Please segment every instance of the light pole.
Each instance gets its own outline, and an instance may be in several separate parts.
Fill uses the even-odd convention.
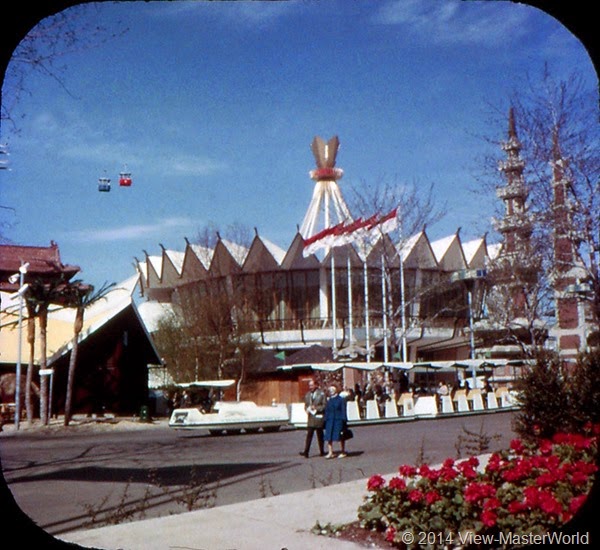
[[[28,288],[29,284],[24,284],[24,277],[29,266],[28,262],[22,262],[18,273],[9,277],[9,282],[14,283],[19,281],[19,288],[17,292],[19,299],[18,341],[18,347],[16,369],[15,400],[15,416],[14,420],[16,429],[18,430],[20,426],[21,405],[20,402],[21,363],[22,351],[22,331],[23,309],[23,297]]]
[[[476,279],[477,280],[486,278],[487,273],[485,269],[463,269],[452,274],[451,279],[452,282],[456,282],[461,281],[466,285],[467,295],[469,321],[470,343],[470,359],[475,359],[475,341],[474,339],[472,301],[473,291]],[[473,388],[476,388],[476,369],[474,365],[472,368],[472,380]]]

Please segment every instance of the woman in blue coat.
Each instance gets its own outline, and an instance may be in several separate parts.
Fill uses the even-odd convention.
[[[330,459],[335,457],[333,450],[333,441],[340,441],[341,451],[337,458],[343,458],[347,456],[345,449],[345,442],[341,436],[342,430],[346,429],[347,425],[346,400],[340,395],[337,387],[333,385],[328,388],[329,396],[325,410],[325,420],[324,437],[327,442],[328,450],[326,458]]]

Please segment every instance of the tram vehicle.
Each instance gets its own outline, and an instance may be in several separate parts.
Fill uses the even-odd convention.
[[[172,411],[169,421],[169,426],[176,429],[207,429],[211,435],[232,434],[238,434],[244,431],[249,433],[278,431],[281,427],[289,424],[290,417],[287,405],[283,404],[274,404],[270,406],[260,406],[251,401],[230,401],[222,399],[224,390],[234,385],[235,380],[220,380],[216,381],[200,381],[177,385],[183,392],[182,402]]]

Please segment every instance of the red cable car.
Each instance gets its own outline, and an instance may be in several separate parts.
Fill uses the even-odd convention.
[[[128,187],[132,185],[132,182],[131,173],[126,171],[124,171],[120,173],[119,181],[119,185],[123,187]]]

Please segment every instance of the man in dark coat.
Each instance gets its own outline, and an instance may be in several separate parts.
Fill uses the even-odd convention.
[[[316,432],[318,444],[321,456],[325,456],[324,445],[324,436],[323,432],[324,422],[324,412],[327,402],[326,394],[317,386],[315,381],[312,378],[309,382],[309,389],[304,398],[305,405],[305,409],[307,413],[307,430],[304,451],[300,453],[303,457],[308,458],[314,433]]]

